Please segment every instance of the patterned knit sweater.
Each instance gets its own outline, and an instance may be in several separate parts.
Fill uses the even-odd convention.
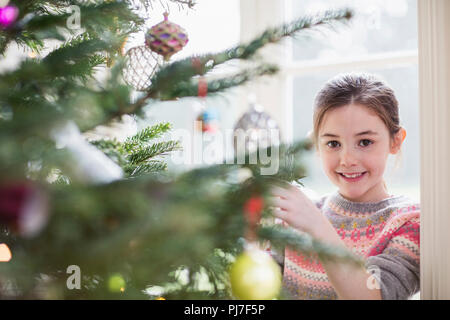
[[[382,300],[407,299],[420,290],[419,273],[420,249],[420,235],[419,204],[404,196],[393,196],[378,202],[368,203],[352,202],[344,198],[337,192],[319,198],[316,204],[330,221],[348,248],[358,255],[364,258],[366,262],[366,268],[378,282],[381,290]],[[336,299],[337,295],[332,286],[319,260],[315,258],[309,258],[286,247],[284,252],[283,267],[283,287],[294,299]]]

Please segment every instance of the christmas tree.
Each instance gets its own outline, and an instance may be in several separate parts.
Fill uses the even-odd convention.
[[[277,249],[288,245],[302,252],[332,259],[345,259],[359,263],[351,253],[335,250],[302,234],[272,223],[270,205],[266,200],[271,186],[300,180],[306,173],[300,156],[310,148],[308,140],[289,145],[270,145],[244,154],[244,164],[237,161],[203,167],[177,174],[169,172],[163,156],[182,148],[178,140],[158,140],[171,129],[170,123],[161,123],[146,128],[124,140],[87,138],[100,126],[110,126],[126,115],[143,117],[143,108],[159,101],[211,95],[278,71],[278,67],[255,58],[258,51],[266,45],[308,31],[345,23],[353,16],[350,10],[332,11],[314,16],[307,16],[266,31],[249,43],[243,43],[222,52],[194,56],[174,61],[169,58],[187,43],[187,35],[182,28],[167,20],[147,33],[146,45],[124,55],[123,46],[127,37],[144,29],[145,13],[150,12],[157,1],[146,0],[134,1],[17,0],[0,2],[0,53],[4,55],[8,46],[15,43],[34,52],[14,69],[0,73],[0,228],[0,298],[27,299],[153,299],[161,296],[167,299],[202,298],[217,299],[235,297],[254,298],[245,286],[239,287],[242,274],[254,267],[252,258],[242,254],[249,239],[261,245],[268,241]],[[251,65],[228,76],[209,78],[210,72],[232,60],[252,61]],[[260,155],[278,152],[279,170],[273,175],[260,174],[264,166]],[[190,10],[195,4],[190,0],[165,0],[179,6],[180,10]],[[148,73],[133,64],[132,59],[159,65]],[[83,29],[73,29],[77,14],[83,18]],[[267,298],[284,298],[277,290]],[[95,74],[100,68],[107,76],[100,79]],[[275,278],[272,287],[277,287],[280,281]],[[271,268],[273,260],[262,265]],[[234,268],[230,275],[229,269],[235,260]]]

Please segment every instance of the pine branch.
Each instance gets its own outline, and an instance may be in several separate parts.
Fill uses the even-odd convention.
[[[250,59],[258,49],[270,42],[276,42],[287,36],[291,36],[298,31],[328,24],[333,25],[333,21],[340,22],[351,17],[351,12],[343,10],[342,12],[315,17],[303,18],[292,24],[288,24],[264,33],[248,44],[236,47],[217,54],[189,58],[175,62],[161,69],[152,80],[152,85],[147,94],[131,105],[127,99],[118,99],[114,107],[104,106],[102,110],[106,111],[104,117],[98,118],[99,122],[92,122],[87,126],[81,126],[83,131],[91,129],[97,125],[104,124],[125,114],[134,114],[138,112],[152,99],[170,100],[180,97],[197,96],[197,81],[191,77],[198,75],[202,75],[216,66],[232,59]],[[212,94],[244,83],[262,75],[275,73],[277,69],[273,66],[266,65],[252,70],[245,70],[228,78],[213,80],[208,83],[208,92]],[[84,73],[92,73],[93,69],[104,61],[100,56],[98,58],[83,64],[86,68],[80,70],[77,66],[82,64],[67,65],[67,71],[71,72],[76,77]],[[81,53],[74,50],[67,58],[69,63],[78,56],[85,50],[92,52],[96,49],[89,47],[89,43],[81,45]],[[118,87],[112,88],[100,95],[107,96],[112,94],[117,96]],[[64,49],[61,47],[61,53],[57,52],[51,54],[47,61],[52,61],[52,56],[64,55]],[[53,68],[54,72],[50,71],[46,72],[51,79],[53,73],[62,72],[62,68]],[[113,74],[118,74],[119,67],[115,66]],[[98,44],[97,50],[101,50],[103,46]],[[122,66],[121,62],[117,60],[116,65]],[[101,103],[109,100],[99,99]],[[108,45],[106,40],[103,49]],[[116,81],[110,82],[119,85]],[[88,79],[82,76],[82,80]]]
[[[341,261],[350,262],[357,265],[362,266],[364,265],[364,261],[353,253],[347,249],[328,245],[311,237],[304,233],[300,233],[288,228],[287,228],[276,225],[269,227],[260,227],[258,231],[258,236],[264,240],[269,240],[274,247],[284,249],[285,245],[301,253],[311,256],[317,255],[321,260]]]
[[[336,11],[328,11],[323,14],[301,18],[290,23],[269,30],[263,33],[247,44],[242,44],[227,50],[215,54],[197,55],[180,60],[167,65],[158,70],[152,79],[152,83],[146,95],[139,99],[133,104],[121,110],[117,114],[111,115],[115,118],[125,114],[131,114],[142,108],[151,99],[157,99],[168,100],[184,96],[194,96],[195,90],[192,78],[199,75],[204,75],[219,65],[234,59],[251,59],[257,51],[269,43],[274,43],[278,42],[284,38],[292,36],[303,31],[309,31],[318,29],[321,27],[327,27],[332,28],[336,24],[345,23],[353,16],[353,12],[347,9]],[[217,92],[214,87],[225,89],[234,86],[233,80],[228,81],[224,79],[215,81],[212,87],[208,84],[208,92]],[[267,72],[261,72],[260,75],[265,74],[276,73],[275,68],[269,72],[270,67],[267,67]],[[237,81],[236,77],[234,80],[235,86],[246,81]],[[172,92],[173,88],[178,86],[178,89]]]
[[[328,11],[323,14],[311,16],[303,17],[294,21],[266,31],[249,42],[215,54],[208,54],[200,56],[194,56],[186,58],[168,65],[160,69],[155,75],[152,80],[152,85],[148,91],[164,91],[164,89],[180,81],[186,81],[196,75],[203,75],[219,65],[234,59],[242,59],[247,60],[253,58],[257,51],[269,43],[276,43],[286,37],[290,37],[294,35],[300,35],[302,31],[311,31],[323,26],[332,27],[336,24],[347,22],[353,15],[352,11],[347,9],[336,11]],[[180,75],[174,79],[173,74]]]
[[[128,153],[136,148],[136,147],[153,139],[161,137],[162,134],[169,131],[171,128],[171,124],[167,122],[163,122],[150,127],[146,127],[135,135],[127,139],[124,144],[124,148]]]
[[[173,141],[161,142],[148,146],[148,143],[152,140],[161,137],[161,135],[171,129],[171,124],[166,122],[157,124],[153,126],[144,128],[135,135],[126,139],[123,143],[116,140],[99,140],[90,142],[104,153],[117,164],[121,166],[128,177],[142,175],[142,174],[153,173],[167,170],[167,164],[159,160],[151,160],[153,157],[166,155],[169,152],[182,149],[178,141]]]
[[[118,25],[121,27],[126,27],[129,32],[133,25],[140,25],[144,23],[142,19],[131,11],[130,11],[126,2],[118,1],[114,1],[90,4],[86,4],[86,2],[79,1],[72,3],[80,7],[80,15],[84,21],[89,21],[88,25],[82,23],[82,27],[86,29],[87,32],[93,32],[99,34],[110,30],[112,26]],[[30,32],[34,32],[51,28],[58,26],[63,28],[67,28],[67,21],[71,14],[67,12],[67,4],[62,14],[36,15],[21,26]]]
[[[163,8],[167,8],[167,6],[164,6],[162,1],[160,0],[128,0],[132,5],[136,5],[136,3],[140,3],[145,9],[149,10],[153,10],[154,8],[153,4],[155,3],[155,2],[160,4]],[[195,6],[196,2],[195,0],[167,0],[171,3],[178,4],[179,8],[187,7],[187,8],[191,9]]]
[[[128,158],[131,163],[137,165],[141,163],[157,156],[165,155],[169,152],[179,150],[181,150],[181,145],[179,141],[175,141],[171,140],[173,141],[159,142],[154,144],[148,147],[133,153]]]
[[[274,65],[264,65],[257,68],[246,70],[225,78],[207,81],[208,94],[212,94],[222,92],[230,88],[237,87],[264,75],[272,75],[278,72],[278,67]],[[162,91],[158,92],[157,98],[163,101],[166,100],[172,100],[176,98],[187,97],[194,97],[198,96],[198,79],[188,82],[180,82],[175,85],[166,92]]]
[[[181,5],[185,5],[189,7],[189,8],[193,8],[195,6],[196,2],[195,0],[168,0],[174,3],[177,3]]]
[[[167,91],[158,91],[152,90],[132,104],[122,108],[120,108],[117,112],[110,114],[108,122],[121,117],[126,114],[135,114],[148,103],[148,100],[153,99],[164,101],[184,97],[194,97],[198,95],[198,79],[187,82],[183,82],[181,81],[173,85],[173,87],[167,88]],[[268,64],[253,69],[245,70],[241,72],[225,78],[207,81],[208,93],[211,94],[222,92],[227,89],[241,85],[254,79],[261,76],[275,74],[278,70],[277,66]]]
[[[60,46],[45,57],[42,61],[48,69],[48,72],[55,77],[78,77],[84,80],[93,76],[93,72],[96,67],[106,62],[105,53],[103,53],[111,49],[112,44],[117,43],[119,38],[115,39],[104,39],[100,40],[92,36],[88,33],[83,33]]]
[[[167,163],[161,162],[163,161],[154,160],[150,160],[142,164],[136,165],[130,165],[125,169],[125,173],[129,176],[131,177],[138,176],[145,174],[159,172],[168,170],[167,169]]]
[[[126,155],[122,152],[123,148],[121,143],[119,141],[113,140],[102,140],[104,139],[100,140],[90,141],[90,143],[100,150],[112,160],[116,163],[122,167],[123,166],[127,163],[126,159]]]
[[[106,41],[96,39],[89,35],[89,33],[84,33],[77,36],[67,41],[58,48],[54,50],[45,57],[42,61],[50,66],[57,62],[62,63],[75,62],[80,59],[84,57],[88,57],[95,53],[100,52],[107,49],[110,45],[110,43]]]
[[[123,36],[140,30],[138,29],[144,24],[144,20],[129,10],[127,2],[116,1],[88,4],[84,1],[61,1],[61,3],[54,1],[37,3],[34,1],[26,1],[19,4],[20,14],[18,21],[13,27],[0,32],[0,54],[2,54],[10,41],[14,41],[20,44],[29,44],[32,48],[38,52],[42,47],[43,40],[50,39],[65,40],[65,34],[74,32],[67,25],[68,20],[73,13],[68,12],[68,6],[72,4],[78,6],[82,18],[81,25],[87,32],[99,38],[105,38],[109,32],[111,34],[119,31]],[[110,46],[108,50],[117,51],[121,44],[114,46]],[[88,23],[83,23],[83,21],[88,21]]]

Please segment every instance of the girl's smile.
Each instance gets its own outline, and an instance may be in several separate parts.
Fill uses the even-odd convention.
[[[338,173],[344,180],[351,183],[361,181],[364,176],[367,172],[368,171],[363,171],[365,172],[353,173]]]

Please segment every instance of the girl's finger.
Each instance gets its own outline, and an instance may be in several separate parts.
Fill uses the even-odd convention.
[[[290,195],[289,194],[288,190],[281,188],[277,186],[273,187],[272,187],[271,191],[272,195],[277,196],[284,198],[286,198]]]
[[[288,201],[285,199],[278,197],[269,197],[269,202],[271,206],[275,207],[279,207],[285,209],[288,205]]]
[[[299,187],[291,185],[289,189],[287,189],[288,193],[291,197],[298,198],[304,198],[305,196],[303,192]]]
[[[286,218],[286,214],[287,212],[279,208],[274,208],[272,211],[272,212],[275,217],[280,219],[284,221]]]

